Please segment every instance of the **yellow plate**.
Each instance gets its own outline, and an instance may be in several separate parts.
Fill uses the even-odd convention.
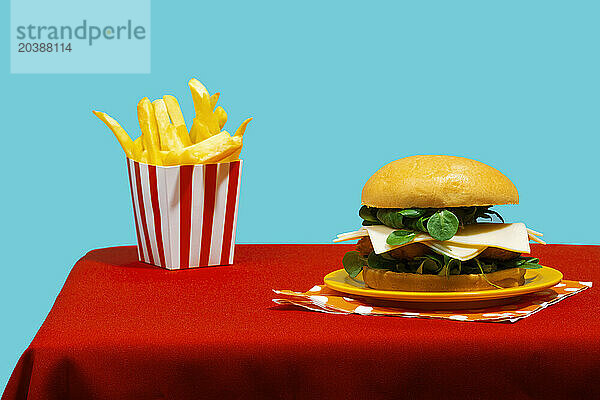
[[[560,271],[547,267],[543,267],[539,269],[527,269],[525,276],[525,284],[518,287],[467,292],[415,292],[395,291],[377,290],[366,287],[362,279],[362,273],[355,278],[350,278],[344,269],[337,270],[326,275],[324,279],[325,285],[334,290],[345,293],[380,299],[416,302],[457,302],[487,300],[507,298],[539,291],[553,286],[560,282],[563,276]]]

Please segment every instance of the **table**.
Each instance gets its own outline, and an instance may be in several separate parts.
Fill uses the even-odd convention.
[[[75,264],[46,320],[17,365],[1,399],[101,399],[344,398],[549,398],[600,398],[600,295],[595,287],[516,323],[486,323],[348,315],[330,315],[272,303],[272,289],[308,290],[327,273],[340,267],[340,258],[352,245],[237,245],[235,265],[176,271],[167,271],[137,262],[135,247],[119,247],[93,250]],[[562,270],[566,279],[600,282],[600,246],[534,245],[532,251],[546,265]]]

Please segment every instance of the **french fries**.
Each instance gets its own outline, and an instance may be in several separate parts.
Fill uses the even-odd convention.
[[[220,130],[221,128],[222,130],[227,121],[227,114],[224,109],[220,106],[218,106],[215,110],[215,114],[217,118]]]
[[[247,126],[252,119],[253,118],[249,118],[244,121],[236,131],[234,137],[235,138],[240,138],[240,142],[242,140]],[[241,152],[241,145],[240,148],[235,152],[231,155],[223,160],[225,162],[229,162],[234,161],[239,159]]]
[[[190,137],[193,142],[197,143],[209,138],[212,136],[207,126],[202,122],[201,122],[195,118],[192,127],[190,131]]]
[[[148,160],[151,164],[162,165],[161,160],[161,156],[159,152],[160,148],[160,141],[156,119],[154,112],[154,107],[148,98],[144,97],[138,104],[137,109],[138,120],[142,134],[142,141],[144,142],[144,146],[148,153]]]
[[[187,147],[192,144],[179,104],[176,98],[170,95],[167,95],[163,97],[166,104],[169,116],[172,122],[175,127],[177,136],[178,136],[182,144]]]
[[[143,145],[142,137],[140,136],[134,141],[133,142],[133,156],[130,158],[137,160],[141,158],[144,151],[144,143]]]
[[[129,158],[133,157],[133,143],[134,143],[125,130],[121,127],[119,123],[107,114],[102,112],[93,111],[94,114],[106,124],[113,133],[119,142],[124,151]]]
[[[156,119],[160,138],[161,150],[166,151],[173,149],[179,149],[184,147],[181,139],[176,131],[175,125],[171,123],[167,109],[166,102],[162,99],[158,99],[152,102],[154,109]]]
[[[195,113],[191,127],[188,131],[179,103],[174,96],[166,95],[151,102],[147,97],[142,98],[137,106],[137,114],[141,132],[141,136],[133,140],[115,119],[103,112],[93,111],[93,113],[109,127],[117,139],[128,158],[139,162],[162,166],[201,164],[227,162],[238,160],[242,149],[245,130],[252,118],[248,118],[242,123],[233,136],[223,129],[227,121],[227,114],[222,106],[216,106],[221,93],[209,94],[208,90],[196,78],[189,81]]]
[[[219,122],[214,112],[214,108],[209,94],[206,88],[196,79],[192,78],[189,82],[189,86],[192,94],[196,116],[194,119],[193,124],[203,123],[208,129],[211,135],[214,135],[220,132]]]
[[[223,131],[209,138],[179,151],[175,150],[169,152],[165,161],[165,165],[175,165],[204,164],[217,162],[229,156],[241,148],[242,144],[241,138],[237,137],[232,137],[227,131]]]
[[[219,92],[216,93],[210,96],[210,101],[212,109],[214,109],[219,98],[220,94]]]
[[[235,134],[236,137],[243,137],[244,134],[247,126],[249,123],[253,118],[251,117],[244,121],[236,131]]]

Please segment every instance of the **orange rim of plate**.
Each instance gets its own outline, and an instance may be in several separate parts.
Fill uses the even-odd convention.
[[[560,282],[563,276],[561,272],[555,269],[544,266],[538,269],[527,269],[525,276],[525,284],[517,287],[466,292],[412,292],[379,290],[368,288],[361,279],[362,273],[356,278],[350,278],[346,271],[342,269],[331,272],[324,277],[325,285],[330,288],[339,292],[373,298],[391,300],[421,302],[445,302],[468,301],[498,299],[518,296],[543,290],[554,286]]]

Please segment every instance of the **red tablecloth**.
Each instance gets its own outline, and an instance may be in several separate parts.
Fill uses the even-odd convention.
[[[90,252],[76,264],[43,325],[17,365],[1,399],[111,399],[332,398],[558,398],[600,398],[600,294],[595,287],[514,324],[465,322],[352,315],[333,315],[274,305],[271,288],[305,290],[320,282],[325,274],[340,267],[340,258],[351,246],[342,245],[237,245],[235,265],[170,272],[136,262],[135,247],[108,248]],[[600,282],[600,246],[534,245],[533,252],[544,264],[562,270],[566,279]]]

